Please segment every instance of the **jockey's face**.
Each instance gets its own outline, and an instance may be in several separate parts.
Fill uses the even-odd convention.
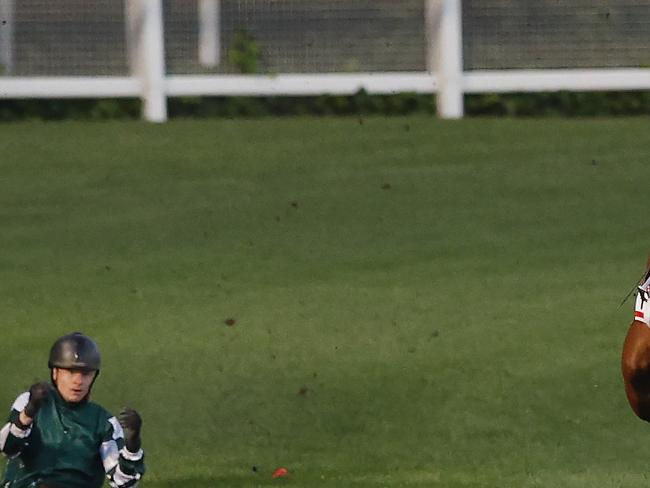
[[[53,368],[53,378],[56,384],[57,389],[64,400],[68,402],[76,403],[82,401],[88,394],[97,371],[92,371],[72,369]]]

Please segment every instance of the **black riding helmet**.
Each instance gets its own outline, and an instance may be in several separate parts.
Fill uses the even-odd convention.
[[[52,383],[56,386],[52,372],[53,368],[70,369],[89,371],[96,371],[95,380],[99,372],[101,365],[101,358],[99,349],[96,343],[89,337],[79,332],[75,332],[61,337],[54,343],[50,351],[48,366],[51,371],[51,377]]]

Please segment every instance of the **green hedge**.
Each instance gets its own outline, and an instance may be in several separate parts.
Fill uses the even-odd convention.
[[[604,116],[645,115],[650,114],[650,92],[559,92],[527,94],[492,94],[467,96],[465,100],[465,110],[468,115],[512,116],[566,116],[571,117],[594,116]]]
[[[170,116],[187,118],[220,117],[224,118],[305,115],[323,116],[328,115],[379,115],[436,114],[435,96],[408,93],[391,95],[371,95],[361,91],[352,96],[282,97],[199,97],[171,98],[168,103]],[[650,92],[555,92],[551,93],[466,95],[465,100],[466,114],[470,116],[499,116],[520,117],[561,116],[565,117],[643,115],[650,114]],[[136,119],[140,117],[140,101],[136,99],[102,99],[98,100],[56,99],[52,100],[0,100],[0,121],[39,119],[46,120],[75,119],[91,120],[114,119]]]
[[[88,120],[119,119],[131,119],[140,118],[141,101],[135,99],[43,99],[31,100],[0,100],[0,121],[34,120],[32,119],[47,120],[75,119]]]

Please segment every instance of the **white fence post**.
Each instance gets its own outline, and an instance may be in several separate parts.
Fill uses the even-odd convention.
[[[426,53],[426,69],[431,74],[435,74],[437,70],[437,48],[441,9],[441,0],[424,0]]]
[[[163,122],[167,120],[167,108],[165,87],[166,83],[162,0],[126,0],[134,4],[128,7],[128,12],[132,17],[127,22],[127,32],[133,33],[131,55],[131,67],[137,71],[133,74],[139,77],[141,85],[141,97],[143,101],[143,116],[145,120],[152,122]]]
[[[125,42],[127,61],[129,68],[129,73],[133,76],[139,77],[140,67],[141,43],[142,35],[143,17],[142,0],[125,0],[124,6],[125,28]]]
[[[199,61],[202,66],[213,68],[220,64],[221,37],[220,32],[220,0],[199,0],[199,23]]]
[[[146,120],[153,122],[163,122],[167,120],[167,108],[165,88],[165,59],[162,0],[144,0],[144,13],[142,33],[142,73],[144,108],[144,116]]]
[[[0,0],[0,74],[8,75],[12,75],[14,71],[14,0]]]
[[[454,119],[463,117],[464,113],[463,96],[463,68],[462,45],[462,15],[461,0],[426,0],[425,6],[428,43],[427,67],[430,72],[436,73],[438,84],[437,103],[439,116],[444,119]]]

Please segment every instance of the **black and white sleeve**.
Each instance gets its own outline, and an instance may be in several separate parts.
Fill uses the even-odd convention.
[[[17,456],[21,453],[27,442],[32,430],[31,426],[24,427],[20,422],[20,414],[28,403],[30,396],[29,392],[25,392],[18,397],[12,406],[10,415],[8,421],[0,430],[0,451],[10,458]]]
[[[137,486],[145,471],[143,450],[139,448],[138,452],[133,453],[127,450],[125,446],[123,430],[116,417],[110,417],[107,422],[106,430],[103,441],[100,447],[100,453],[104,467],[110,486],[114,488],[133,488]]]

